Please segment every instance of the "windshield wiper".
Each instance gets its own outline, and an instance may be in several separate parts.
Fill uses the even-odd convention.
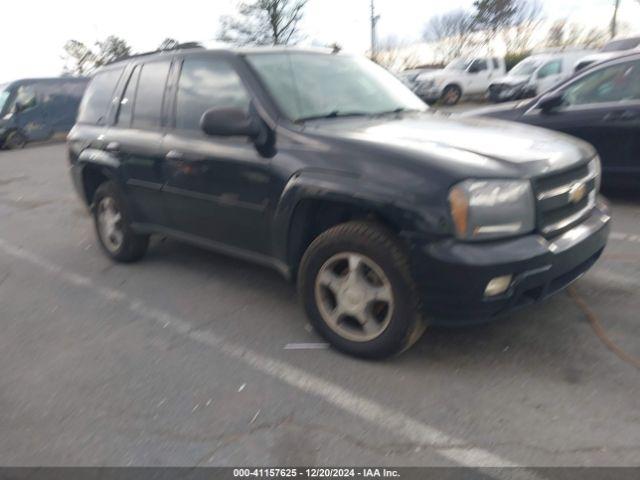
[[[397,108],[392,110],[379,112],[374,114],[375,115],[386,115],[404,113],[419,111],[415,109],[409,109],[402,107]]]
[[[322,119],[327,119],[347,117],[367,116],[371,115],[371,112],[360,112],[356,111],[352,112],[346,112],[335,110],[327,114],[324,114],[305,117],[296,120],[296,122],[303,122]]]

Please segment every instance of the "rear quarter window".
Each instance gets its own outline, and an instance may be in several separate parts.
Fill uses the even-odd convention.
[[[78,122],[97,125],[104,125],[111,105],[117,84],[124,68],[118,68],[97,73],[89,85],[86,91],[81,104],[78,117]]]

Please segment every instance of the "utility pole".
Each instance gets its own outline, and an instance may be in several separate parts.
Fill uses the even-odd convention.
[[[375,14],[375,7],[374,0],[370,0],[370,11],[371,33],[371,59],[375,61],[376,57],[376,27],[377,23],[381,16]]]
[[[621,0],[614,0],[615,2],[614,11],[610,26],[610,33],[612,40],[617,34],[617,18]]]

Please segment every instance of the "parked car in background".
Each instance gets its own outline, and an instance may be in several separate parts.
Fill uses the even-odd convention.
[[[594,146],[601,157],[605,187],[640,187],[640,53],[633,53],[591,67],[548,92],[534,99],[466,112],[463,116],[483,116],[516,121],[560,131],[581,138]]]
[[[415,91],[417,84],[417,78],[422,74],[431,72],[437,70],[433,68],[421,68],[417,69],[412,69],[403,71],[397,74],[397,77],[408,87],[413,91]]]
[[[608,207],[598,198],[599,162],[595,150],[585,142],[542,129],[484,119],[451,120],[433,113],[393,75],[363,57],[287,48],[260,48],[247,50],[183,51],[137,57],[110,65],[96,73],[82,103],[77,123],[67,138],[72,177],[80,196],[91,209],[100,246],[112,260],[126,262],[140,259],[146,251],[150,234],[159,233],[273,267],[289,279],[297,279],[300,298],[314,328],[336,348],[361,357],[384,357],[404,351],[418,339],[428,324],[457,325],[486,321],[517,307],[537,302],[566,287],[594,264],[607,242],[609,223]],[[571,195],[558,189],[571,184]]]
[[[493,81],[489,87],[489,99],[495,102],[501,102],[533,97],[553,87],[571,76],[574,72],[574,67],[577,60],[584,57],[588,51],[572,51],[571,52],[543,53],[530,56],[520,62],[504,76]]]
[[[625,53],[628,53],[632,50],[638,50],[640,47],[640,35],[631,37],[615,39],[604,45],[599,52],[587,56],[579,60],[574,67],[575,72],[582,70],[589,66],[599,62],[608,60]]]
[[[419,75],[415,80],[416,86],[415,93],[428,103],[434,103],[440,101],[445,105],[456,105],[463,96],[474,95],[485,95],[490,85],[495,79],[505,75],[506,71],[504,59],[495,57],[474,57],[472,58],[458,58],[451,62],[443,69]]]
[[[68,132],[75,123],[78,107],[88,82],[87,78],[62,78],[23,79],[6,84],[0,86],[0,148],[12,149],[21,148],[31,141],[46,140],[55,134]]]

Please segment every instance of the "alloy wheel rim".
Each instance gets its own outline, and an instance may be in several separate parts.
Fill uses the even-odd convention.
[[[445,95],[445,99],[448,104],[453,103],[457,101],[459,97],[457,90],[453,89],[449,89]]]
[[[345,252],[333,256],[324,263],[317,274],[315,284],[315,296],[319,311],[324,321],[335,333],[351,341],[364,342],[370,341],[380,336],[388,326],[394,313],[394,299],[391,284],[381,267],[364,255],[352,252]]]
[[[118,209],[114,200],[112,197],[105,197],[99,202],[97,215],[98,221],[98,229],[103,243],[111,253],[115,253],[121,248],[124,238],[124,233],[122,229],[122,214]]]

